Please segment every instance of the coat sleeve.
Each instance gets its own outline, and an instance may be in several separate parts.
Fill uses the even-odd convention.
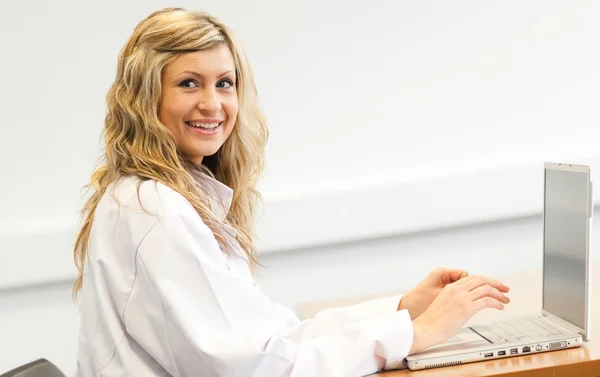
[[[123,319],[127,332],[172,376],[268,376],[272,377],[339,376],[362,376],[383,369],[393,369],[401,366],[412,344],[413,328],[408,312],[388,309],[390,301],[381,300],[344,309],[333,309],[324,311],[311,320],[300,321],[288,310],[270,301],[252,283],[227,268],[220,250],[209,228],[192,216],[171,215],[163,217],[146,236],[137,249],[135,280],[124,310]]]
[[[326,309],[319,312],[311,319],[299,323],[299,327],[304,329],[301,333],[304,339],[323,335],[329,332],[334,331],[341,327],[354,323],[382,316],[388,314],[396,312],[402,296],[393,296],[372,300],[364,301],[364,302],[348,306],[338,307]],[[297,318],[288,308],[273,302],[273,306],[279,306],[279,310],[283,311],[287,311],[295,318]]]

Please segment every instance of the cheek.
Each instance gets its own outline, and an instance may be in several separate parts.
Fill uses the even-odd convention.
[[[168,128],[172,131],[176,131],[181,126],[186,115],[193,106],[185,98],[175,98],[166,96],[163,101],[161,101],[159,112],[159,120]]]
[[[238,114],[239,110],[239,106],[238,101],[236,96],[235,98],[231,99],[224,104],[225,110],[227,114],[228,119],[232,126],[234,125],[237,119]]]
[[[172,112],[171,114],[170,109],[166,108],[163,107],[159,112],[159,119],[164,126],[175,136],[177,137],[179,133],[176,124],[173,119]]]
[[[171,129],[173,106],[174,101],[170,97],[166,92],[161,99],[159,103],[159,110],[158,115],[159,119],[167,128]]]

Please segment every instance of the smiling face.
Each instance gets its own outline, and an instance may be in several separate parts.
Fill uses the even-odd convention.
[[[167,65],[162,72],[162,91],[159,106],[159,119],[173,134],[179,148],[187,158],[197,164],[201,164],[204,157],[215,154],[224,143],[230,135],[235,125],[239,107],[236,86],[236,69],[233,57],[227,46],[223,45],[214,48],[183,54]]]

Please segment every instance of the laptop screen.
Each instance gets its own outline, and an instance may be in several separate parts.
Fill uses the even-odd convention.
[[[589,220],[588,216],[589,200],[589,173],[545,168],[544,227],[544,273],[543,296],[543,309],[583,329],[585,328],[586,303],[586,257],[587,253]]]

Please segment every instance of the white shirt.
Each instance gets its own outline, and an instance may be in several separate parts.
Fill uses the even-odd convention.
[[[396,312],[399,297],[376,300],[353,306],[322,311],[313,319],[301,321],[288,309],[269,300],[254,283],[245,257],[232,236],[235,253],[230,257],[223,253],[212,233],[186,199],[174,190],[153,181],[141,182],[138,202],[137,188],[140,181],[134,178],[125,178],[116,183],[114,193],[109,189],[98,205],[90,235],[82,289],[79,294],[81,318],[77,375],[81,377],[151,376],[234,376],[255,377],[362,376],[383,369],[400,368],[412,345],[413,327],[407,310]],[[203,182],[211,194],[215,213],[221,221],[225,219],[232,197],[232,190],[211,178]]]

